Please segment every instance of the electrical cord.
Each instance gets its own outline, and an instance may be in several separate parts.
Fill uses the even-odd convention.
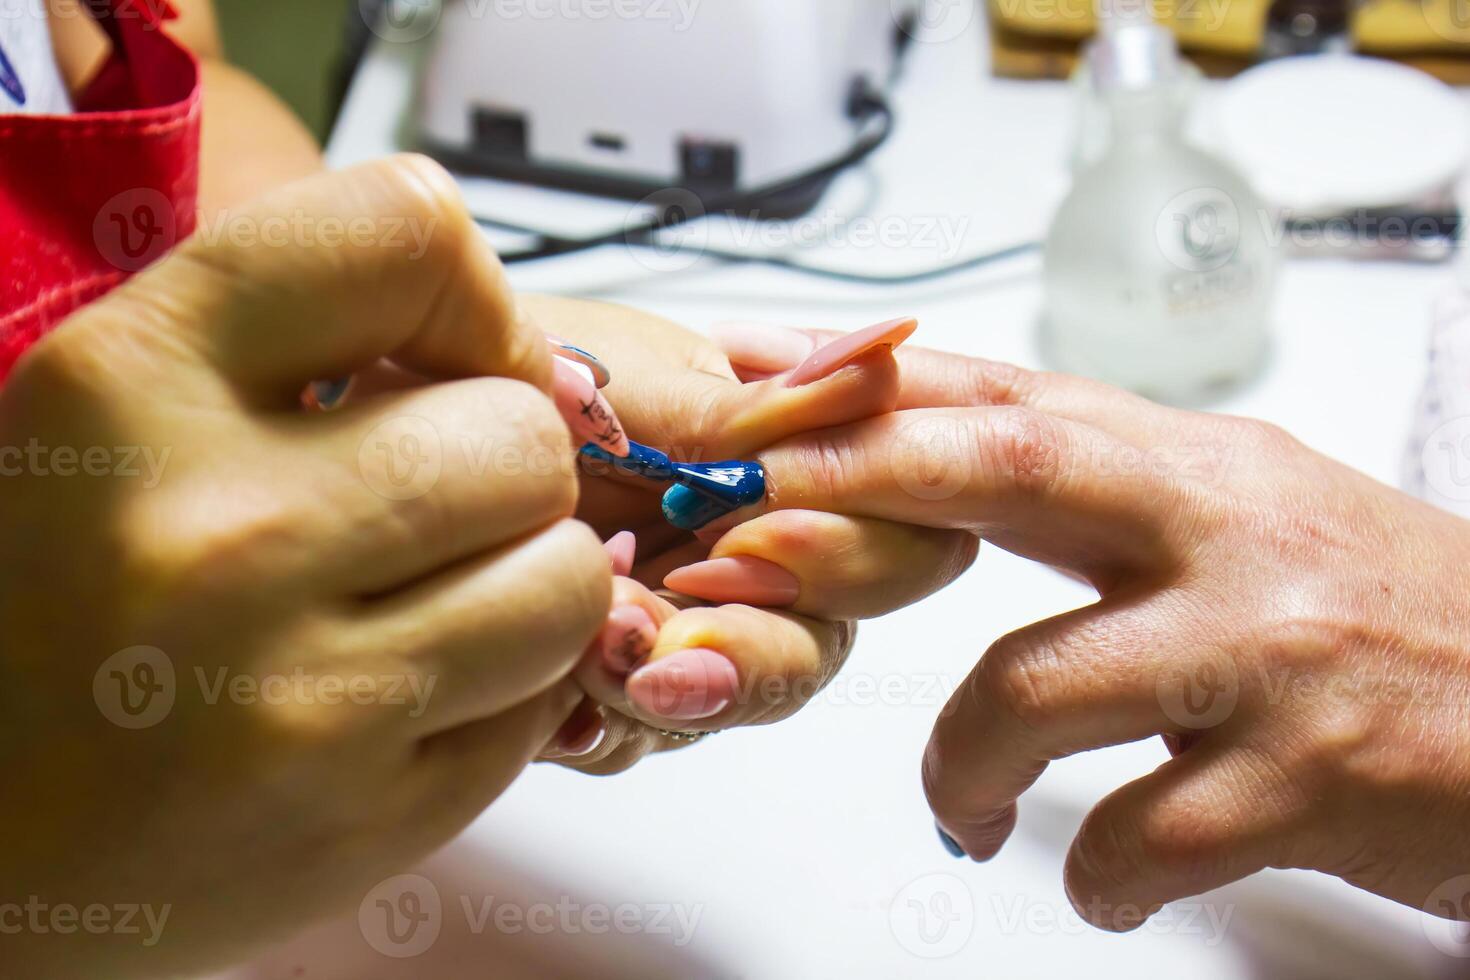
[[[538,245],[501,255],[502,263],[513,264],[563,256],[621,242],[631,247],[666,248],[653,237],[660,232],[721,212],[757,211],[761,203],[779,195],[829,180],[866,160],[890,139],[894,123],[894,112],[882,95],[865,86],[855,90],[848,112],[863,123],[877,116],[881,125],[855,143],[847,153],[822,166],[760,189],[711,199],[696,213],[678,205],[667,206],[649,220],[610,232],[581,238],[565,238],[531,227],[484,216],[475,217],[479,224],[536,236]],[[807,264],[788,257],[738,252],[700,246],[693,247],[700,255],[729,263],[758,264],[815,277],[860,284],[893,285],[919,284],[1015,257],[1039,248],[1039,242],[1025,242],[929,269],[897,274],[867,274]]]
[[[521,251],[501,255],[502,262],[510,264],[566,255],[620,242],[632,244],[652,234],[685,224],[714,213],[758,211],[762,204],[784,194],[829,181],[844,171],[863,162],[887,142],[893,131],[894,114],[886,99],[867,85],[854,86],[848,109],[849,115],[863,124],[876,117],[881,122],[872,132],[858,140],[846,153],[824,165],[755,190],[717,196],[699,203],[699,209],[693,212],[681,202],[663,206],[655,216],[643,222],[603,234],[579,238],[566,238],[524,229],[538,236],[540,244]],[[481,224],[505,226],[496,220],[476,217]]]
[[[813,277],[857,284],[895,286],[912,285],[947,277],[1040,250],[1041,242],[1029,241],[982,253],[949,263],[908,273],[882,274],[869,274],[804,263],[786,256],[740,252],[700,246],[671,249],[697,252],[701,256],[732,264],[762,265]],[[541,236],[539,229],[500,219],[478,217],[478,224],[519,234]],[[626,241],[630,247],[653,248],[670,248],[646,236]]]

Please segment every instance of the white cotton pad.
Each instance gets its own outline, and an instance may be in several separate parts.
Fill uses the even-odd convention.
[[[1300,215],[1325,217],[1355,208],[1389,208],[1415,204],[1448,192],[1470,158],[1470,104],[1441,82],[1417,70],[1391,62],[1348,55],[1323,55],[1281,59],[1250,69],[1226,84],[1214,109],[1210,142],[1219,147],[1272,203]]]

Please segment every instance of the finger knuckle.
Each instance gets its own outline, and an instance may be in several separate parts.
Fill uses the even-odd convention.
[[[94,331],[89,328],[87,313],[68,322],[67,329],[55,331],[29,349],[17,363],[3,390],[7,402],[13,405],[8,415],[21,418],[32,416],[38,420],[54,414],[54,410],[37,411],[41,404],[49,406],[74,405],[94,398],[98,392],[110,390],[117,373],[116,359],[105,356],[110,344],[98,342],[97,334],[107,335],[107,331]]]
[[[860,486],[865,458],[862,449],[849,438],[839,433],[832,433],[803,451],[800,462],[805,479],[818,500],[839,499],[847,488]],[[774,493],[779,494],[779,484]]]
[[[974,678],[981,699],[1000,708],[1026,732],[1045,727],[1055,714],[1058,687],[1051,668],[1056,658],[1050,647],[1015,634],[997,641],[983,657]]]
[[[215,511],[205,513],[191,503],[197,498],[198,487],[191,492],[142,494],[128,503],[119,520],[116,536],[119,564],[142,592],[166,593],[184,590],[194,592],[236,588],[241,582],[257,582],[295,566],[299,557],[309,551],[305,523],[290,497],[271,495],[239,500],[226,520]]]
[[[946,365],[954,365],[953,370],[964,371],[963,388],[973,392],[978,404],[996,406],[1019,405],[1026,402],[1038,381],[1037,375],[1009,363],[976,358],[946,358]]]
[[[486,462],[503,476],[536,478],[536,493],[549,495],[560,513],[570,514],[575,507],[578,486],[573,447],[568,428],[550,400],[539,390],[528,383],[506,378],[492,378],[458,382],[459,397],[446,407],[442,423],[453,446],[467,451],[449,454],[447,459],[477,469]]]
[[[1072,848],[1069,864],[1069,885],[1079,892],[1073,897],[1092,902],[1105,901],[1130,879],[1139,865],[1136,839],[1115,821],[1095,808],[1083,821]]]
[[[1274,459],[1290,454],[1300,447],[1298,440],[1278,425],[1258,419],[1234,417],[1226,420],[1230,428],[1229,435],[1235,443],[1247,446],[1257,455],[1266,459]]]
[[[454,180],[440,164],[421,154],[399,154],[377,164],[378,173],[403,216],[437,222],[436,228],[446,233],[438,244],[441,249],[446,245],[460,247],[464,245],[469,224],[463,199]],[[446,252],[436,252],[446,257]]]
[[[1064,456],[1067,450],[1065,430],[1053,419],[1038,412],[1014,407],[986,413],[979,417],[974,433],[974,456],[983,461],[1000,480],[1025,497],[1042,498],[1050,496],[1064,475]]]
[[[1187,881],[1213,878],[1222,856],[1220,836],[1198,807],[1170,802],[1144,809],[1132,834],[1138,844],[1132,853],[1138,857],[1144,867],[1156,867]]]

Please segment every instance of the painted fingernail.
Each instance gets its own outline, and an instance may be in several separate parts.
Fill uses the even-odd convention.
[[[787,570],[772,562],[752,556],[734,556],[705,561],[675,570],[665,577],[664,584],[675,591],[719,603],[741,603],[764,607],[783,607],[791,605],[799,598],[801,589],[799,580]]]
[[[616,415],[606,400],[596,389],[592,373],[586,366],[556,356],[553,360],[553,396],[556,406],[576,438],[582,442],[591,443],[618,457],[626,457],[629,452],[629,442]]]
[[[907,340],[917,328],[917,320],[910,318],[888,321],[839,338],[814,352],[792,372],[785,383],[787,388],[795,388],[827,378],[860,356],[879,348],[895,348]]]
[[[728,505],[683,486],[675,485],[666,492],[662,500],[662,509],[668,523],[677,528],[691,532],[701,530],[716,520],[733,512]]]
[[[611,381],[610,371],[596,355],[562,338],[547,334],[547,340],[551,347],[554,355],[584,366],[591,372],[593,383],[597,389],[605,388]]]
[[[605,542],[604,548],[609,557],[613,575],[627,577],[633,568],[636,552],[636,537],[633,532],[623,531],[616,534]]]
[[[598,705],[590,699],[584,699],[554,736],[544,754],[555,757],[576,757],[588,755],[601,745],[607,734],[606,722]]]
[[[312,382],[303,394],[302,403],[309,410],[328,412],[333,411],[341,405],[353,387],[355,378],[349,377],[344,379]]]
[[[599,637],[599,644],[603,663],[611,673],[618,677],[627,677],[652,651],[657,639],[658,629],[649,613],[641,607],[628,605],[615,607],[610,613]]]
[[[792,369],[812,355],[817,345],[813,338],[795,329],[762,323],[741,321],[718,324],[711,328],[710,337],[731,362],[748,369],[775,374]]]
[[[664,514],[669,523],[683,530],[698,531],[731,515],[763,503],[767,496],[768,482],[764,468],[759,462],[731,462],[709,465],[679,464],[680,482],[666,491],[662,503]]]
[[[708,718],[724,710],[734,700],[738,684],[738,677],[734,665],[721,654],[706,649],[691,649],[681,651],[638,670],[627,681],[626,692],[631,702],[647,714],[677,722],[687,722]]]
[[[936,822],[935,827],[937,833],[944,847],[949,854],[956,858],[962,858],[967,856],[963,848],[941,827]]]

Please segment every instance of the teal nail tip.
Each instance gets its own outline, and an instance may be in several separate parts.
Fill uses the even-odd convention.
[[[935,828],[943,846],[950,855],[956,858],[962,858],[966,856],[966,853],[960,845],[936,823]]]
[[[666,521],[673,526],[683,530],[696,531],[732,512],[728,506],[687,487],[675,485],[666,492],[662,501],[662,508]]]

